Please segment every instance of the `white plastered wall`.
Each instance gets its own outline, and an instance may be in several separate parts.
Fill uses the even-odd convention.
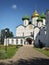
[[[46,25],[46,19],[43,18],[43,25]]]
[[[38,17],[34,17],[33,19],[32,17],[32,24],[36,26],[37,26],[37,21]]]
[[[37,26],[34,30],[34,41],[36,46],[40,45],[39,44],[38,42],[39,38],[39,32],[40,30]]]
[[[24,26],[20,26],[16,28],[16,36],[22,37],[23,35],[24,37]]]
[[[40,41],[44,44],[45,47],[46,45],[46,33],[44,32],[46,32],[45,28],[43,28],[40,30],[40,34],[39,37]]]
[[[31,35],[31,31],[33,35],[34,27],[34,26],[30,24],[31,25],[28,25],[25,29],[24,36],[30,36]]]

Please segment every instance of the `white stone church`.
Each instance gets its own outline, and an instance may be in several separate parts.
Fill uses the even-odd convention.
[[[48,46],[49,44],[48,43],[49,42],[48,40],[49,40],[49,36],[48,35],[49,35],[49,27],[48,26],[49,26],[49,22],[46,21],[49,21],[48,19],[49,15],[47,15],[47,14],[49,14],[49,11],[47,11],[46,15],[43,12],[42,14],[39,14],[35,9],[34,13],[32,14],[32,16],[31,16],[31,22],[30,19],[28,18],[28,16],[25,16],[22,18],[22,21],[23,21],[23,25],[20,25],[18,27],[16,27],[16,37],[13,37],[13,38],[6,38],[4,39],[4,45],[9,45],[10,44],[10,45],[33,45],[33,46],[36,45],[36,46],[39,46],[40,43],[42,43],[44,46]],[[47,29],[48,29],[48,32]],[[47,16],[46,16],[47,15]]]

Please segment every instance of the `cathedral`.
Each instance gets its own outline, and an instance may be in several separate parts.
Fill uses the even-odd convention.
[[[31,15],[31,17],[29,18],[28,16],[24,16],[24,17],[22,17],[23,25],[20,25],[18,27],[16,27],[16,37],[13,37],[13,38],[6,38],[4,39],[4,45],[9,45],[10,44],[10,45],[32,45],[33,47],[34,45],[38,47],[40,44],[43,44],[44,46],[48,46],[47,42],[48,43],[47,40],[48,37],[47,37],[48,35],[47,35],[47,28],[49,27],[47,26],[47,21],[46,22],[47,18],[46,18],[46,14],[45,13],[40,14],[37,12],[37,10],[34,11],[33,14]],[[30,21],[30,18],[31,18],[31,21]],[[47,26],[47,27],[46,26]]]

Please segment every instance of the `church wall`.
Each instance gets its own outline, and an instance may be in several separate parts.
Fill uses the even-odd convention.
[[[40,30],[37,26],[34,30],[34,41],[36,46],[37,46],[39,45],[39,41],[38,43],[39,39],[39,32]]]
[[[37,35],[35,40],[34,41],[35,46],[38,47],[39,47],[39,35]]]
[[[22,37],[24,34],[24,27],[23,26],[19,26],[18,28],[17,26],[16,32],[16,36],[18,36]]]
[[[32,34],[34,30],[34,26],[32,25],[28,25],[25,30],[24,35],[25,36],[30,36],[31,34],[31,32]]]
[[[24,38],[6,38],[8,39],[4,39],[4,46],[8,45],[7,46],[10,44],[11,45],[24,45]]]
[[[12,44],[12,39],[9,38],[9,44]]]
[[[23,45],[24,43],[24,39],[22,38],[18,38],[18,45]],[[21,42],[21,40],[22,40],[22,41]]]
[[[48,22],[47,25],[47,30],[46,28],[47,32],[46,37],[46,42],[47,40],[46,46],[49,46],[49,21],[46,22]]]
[[[12,42],[12,38],[8,38],[4,39],[4,46],[6,46],[7,44],[7,47],[10,43],[11,46]]]
[[[13,45],[16,45],[16,39],[13,39]]]
[[[46,29],[47,27],[46,32],[47,30],[46,38],[46,42],[47,40],[46,46],[49,46],[49,9],[46,13]]]
[[[43,25],[46,25],[46,19],[43,19]]]
[[[18,39],[18,45],[22,44],[19,42],[22,40]]]
[[[40,41],[44,44],[45,47],[46,45],[46,33],[44,32],[46,32],[44,28],[43,27],[40,31],[40,33],[39,37]]]
[[[39,39],[41,43],[45,46],[46,46],[46,33],[44,32],[46,32],[44,28],[40,29],[40,30],[35,28],[34,33],[34,35],[35,45],[38,47],[40,43],[39,44]],[[38,31],[37,32],[37,30],[38,30]]]
[[[4,39],[4,46],[7,46],[5,45],[9,46],[8,45],[7,39]]]
[[[34,29],[34,40],[36,40],[36,38],[39,34],[40,29],[37,27]]]

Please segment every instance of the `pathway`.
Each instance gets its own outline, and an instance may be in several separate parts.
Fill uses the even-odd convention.
[[[7,65],[49,65],[49,59],[46,55],[42,54],[34,49],[32,46],[24,46],[20,48],[19,49],[16,53],[12,58],[13,59],[7,60],[5,60],[5,62],[8,61],[10,63]]]

